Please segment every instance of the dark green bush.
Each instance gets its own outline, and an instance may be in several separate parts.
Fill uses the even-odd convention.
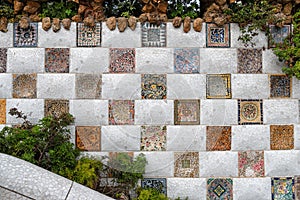
[[[41,13],[38,15],[43,18],[46,17],[63,19],[67,18],[71,18],[75,15],[77,14],[78,8],[78,4],[75,3],[75,2],[63,0],[57,0],[55,1],[42,2],[41,5]]]
[[[177,16],[183,18],[188,16],[192,18],[193,19],[199,17],[200,17],[200,1],[196,0],[174,0],[172,1],[168,1],[169,6],[168,4],[167,16],[171,19]]]

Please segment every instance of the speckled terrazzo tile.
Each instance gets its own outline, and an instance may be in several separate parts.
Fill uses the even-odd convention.
[[[14,23],[14,38],[13,36],[14,42],[14,47],[35,47],[37,46],[38,36],[38,23],[30,23],[28,28],[26,29],[21,29],[18,23]]]
[[[6,124],[6,99],[0,99],[0,124]]]
[[[51,73],[68,73],[69,71],[69,48],[46,48],[45,51],[45,71]]]
[[[199,73],[200,67],[200,55],[199,48],[176,48],[174,51],[174,69],[175,73]]]
[[[102,85],[102,76],[99,74],[76,74],[76,81],[75,86],[76,94],[76,98],[81,99],[98,99],[101,97]]]
[[[5,73],[7,68],[7,48],[0,48],[0,73]]]
[[[109,124],[112,125],[133,125],[134,123],[134,116],[135,112],[134,105],[134,100],[109,100]]]
[[[141,151],[162,151],[166,150],[166,126],[141,126]]]
[[[239,100],[238,103],[238,123],[243,125],[258,124],[263,124],[263,104],[262,100]]]
[[[244,151],[238,153],[239,171],[239,177],[263,177],[265,173],[264,168],[264,152],[262,151]]]
[[[49,116],[58,117],[65,113],[69,113],[69,100],[57,100],[47,99],[45,100],[44,109],[44,116]]]
[[[208,179],[207,180],[207,199],[210,200],[233,200],[233,180],[229,178],[210,178]]]
[[[37,82],[37,78],[36,74],[13,74],[13,98],[36,98],[37,96],[37,91],[36,86]]]
[[[291,26],[289,25],[285,25],[282,27],[281,28],[274,25],[269,25],[269,29],[271,37],[271,38],[268,42],[269,49],[270,48],[272,48],[276,46],[276,44],[282,43],[284,40],[284,39],[288,37],[291,31]]]
[[[206,87],[206,95],[207,99],[220,98],[230,99],[232,95],[231,92],[231,75],[229,74],[208,74],[206,78],[207,78]]]
[[[134,73],[135,71],[135,49],[131,48],[111,48],[110,51],[110,61],[109,72],[112,73]]]
[[[168,26],[164,23],[159,24],[161,25],[150,24],[149,22],[146,22],[142,24],[142,29],[141,27],[142,33],[141,31],[142,37],[142,47],[165,47],[166,45],[166,26]]]
[[[216,24],[210,23],[206,23],[206,47],[215,47],[213,48],[220,47],[230,47],[230,24],[225,24],[224,26],[220,27],[219,28]]]
[[[279,178],[275,177],[271,179],[272,189],[272,200],[293,200],[295,199],[294,186],[294,179],[291,177],[281,177]]]
[[[288,98],[291,96],[292,82],[291,78],[289,76],[285,75],[269,75],[270,85],[270,97],[273,98]]]
[[[77,23],[77,47],[100,47],[101,45],[101,32],[102,30],[101,23],[95,23],[95,27],[89,27],[84,25],[84,23]]]
[[[165,194],[166,196],[167,194],[167,182],[166,178],[143,178],[145,179],[141,180],[141,187],[144,188],[153,188],[160,192],[161,193]]]
[[[231,150],[231,127],[229,126],[207,126],[206,129],[206,150],[209,151],[226,151]]]
[[[28,198],[19,194],[3,188],[1,186],[0,189],[0,199],[5,200],[31,200],[31,198]]]
[[[100,151],[101,149],[101,130],[100,126],[76,126],[76,147],[83,151]]]
[[[293,149],[294,147],[294,126],[292,125],[271,125],[270,128],[270,140],[271,150],[284,150]]]
[[[255,74],[262,73],[262,49],[238,49],[238,63],[237,68],[238,73],[248,73]]]
[[[174,103],[174,124],[177,125],[195,125],[200,124],[200,100],[175,100]]]
[[[167,95],[167,79],[165,74],[142,74],[141,77],[141,84],[142,89],[141,93],[142,99],[166,99]]]
[[[175,152],[174,155],[174,177],[196,178],[200,177],[199,176],[199,153],[197,152]]]

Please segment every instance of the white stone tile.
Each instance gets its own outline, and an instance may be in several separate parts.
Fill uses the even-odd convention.
[[[106,100],[70,100],[70,106],[69,104],[70,109],[70,113],[75,117],[75,125],[80,126],[92,126],[107,125],[108,123],[108,101]]]
[[[140,150],[140,146],[141,134],[140,126],[103,126],[101,130],[101,150],[104,151],[138,151]]]
[[[0,98],[12,98],[12,74],[5,73],[1,73],[0,76]]]
[[[192,28],[193,26],[192,22],[191,24],[191,29],[188,33],[184,33],[183,28],[183,24],[178,28],[173,28],[175,27],[171,23],[167,23],[167,47],[177,47],[175,48],[182,47],[205,47],[206,45],[206,28],[205,30],[206,24],[204,23],[202,24],[202,28],[201,32],[197,32]]]
[[[238,200],[271,200],[271,180],[270,176],[265,178],[234,178],[233,181],[233,199]]]
[[[138,22],[136,28],[133,32],[128,26],[124,32],[120,32],[117,27],[114,31],[109,30],[105,23],[103,21],[102,26],[102,47],[141,47],[141,26]]]
[[[292,98],[296,98],[300,99],[300,80],[294,77],[293,76],[292,83]]]
[[[170,151],[205,151],[206,149],[206,131],[205,126],[168,126],[167,129],[167,150]]]
[[[184,198],[188,197],[188,200],[206,200],[206,179],[202,178],[168,178],[167,181],[167,194],[169,198],[174,199],[179,197],[182,199],[186,199]]]
[[[167,77],[167,95],[168,99],[204,99],[206,95],[206,76],[203,74],[168,74]]]
[[[44,72],[45,60],[45,50],[42,48],[9,48],[7,54],[7,72],[16,73],[37,73]]]
[[[59,99],[74,99],[75,97],[75,74],[38,74],[37,77],[37,96],[38,98]]]
[[[266,125],[240,125],[236,126],[232,126],[232,146],[231,150],[235,151],[235,150],[239,151],[254,150],[269,150],[270,148],[270,127]]]
[[[19,124],[23,122],[24,121],[20,119],[16,119],[16,117],[8,114],[10,109],[12,108],[16,108],[20,111],[24,113],[27,117],[28,120],[33,123],[37,123],[38,121],[44,117],[44,100],[42,99],[7,99],[6,102],[6,120],[7,124]]]
[[[107,48],[71,48],[70,51],[70,72],[73,73],[99,73],[108,72],[109,62],[109,49]]]
[[[231,76],[232,92],[232,98],[249,99],[264,99],[269,98],[270,94],[269,82],[268,75],[266,74],[232,74]]]
[[[174,124],[174,104],[172,100],[136,100],[135,103],[135,124],[138,125],[165,125]]]
[[[238,175],[238,152],[214,151],[216,152],[201,152],[199,153],[200,173],[200,177],[237,177]]]
[[[272,49],[267,49],[262,52],[262,59],[263,73],[274,73],[276,74],[280,73],[284,73],[282,71],[282,67],[287,66],[283,63],[285,62],[280,62],[277,56],[274,54]]]
[[[174,68],[174,60],[173,49],[167,48],[137,48],[136,51],[136,72],[139,73],[172,73]]]
[[[42,23],[38,23],[38,47],[52,48],[69,47],[76,47],[76,38],[77,34],[76,29],[76,23],[74,22],[72,22],[69,30],[64,29],[62,25],[61,28],[57,33],[53,32],[52,28],[47,31],[44,31],[42,28]]]
[[[5,33],[0,31],[0,48],[14,47],[13,46],[13,23],[9,23],[7,27],[8,31]]]
[[[236,73],[237,71],[237,49],[219,48],[220,49],[213,48],[200,48],[200,73]]]
[[[237,100],[225,99],[209,99],[205,100],[201,100],[200,105],[200,124],[207,125],[234,125],[238,123],[238,107]]]
[[[141,99],[141,75],[139,74],[103,74],[102,77],[102,98],[105,99],[126,100]]]
[[[294,148],[298,150],[300,150],[300,126],[299,124],[295,124],[294,127]]]
[[[286,99],[274,99],[270,100],[264,100],[263,103],[263,120],[265,124],[283,124],[298,123],[299,111],[298,100]]]
[[[94,200],[98,199],[105,200],[113,200],[113,198],[111,198],[101,193],[87,187],[82,185],[75,182],[73,182],[72,186],[66,198],[66,200],[72,200],[76,199],[85,200]]]
[[[265,151],[264,153],[265,167],[265,176],[277,177],[278,176],[292,176],[300,174],[300,164],[299,160],[300,156],[300,151],[298,150],[284,150],[278,151],[272,150],[274,151]]]

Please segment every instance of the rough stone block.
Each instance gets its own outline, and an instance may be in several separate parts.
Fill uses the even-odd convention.
[[[13,77],[12,79],[12,74],[0,74],[0,98],[12,98],[12,83]]]
[[[285,62],[280,62],[277,56],[274,54],[272,49],[267,49],[262,52],[262,57],[263,73],[282,73],[282,67],[287,66],[283,63]]]
[[[0,47],[13,47],[13,23],[9,23],[7,27],[8,31],[8,32],[5,33],[0,31]]]

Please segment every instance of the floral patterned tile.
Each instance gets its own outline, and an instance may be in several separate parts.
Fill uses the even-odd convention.
[[[263,124],[263,113],[262,104],[263,104],[262,100],[239,100],[238,103],[238,120],[239,124],[245,125],[246,124]]]
[[[278,178],[274,177],[271,181],[272,187],[272,200],[293,200],[295,199],[294,186],[294,180],[292,177]]]
[[[162,23],[159,25],[151,24],[148,22],[146,22],[142,24],[142,47],[166,47],[166,26],[168,26],[164,23]]]
[[[177,73],[199,73],[200,65],[200,57],[199,48],[176,48],[174,51],[174,71]]]
[[[232,179],[228,178],[209,178],[207,181],[207,199],[212,200],[233,200],[233,183]]]
[[[209,74],[205,77],[207,78],[206,89],[207,87],[206,95],[207,99],[221,98],[230,99],[231,97],[231,75],[229,74]]]
[[[166,75],[164,74],[142,74],[141,77],[142,90],[141,93],[142,99],[166,99],[167,95],[167,84]]]
[[[0,73],[4,73],[6,72],[7,64],[7,48],[0,48]]]
[[[231,150],[231,126],[207,126],[206,129],[206,150],[209,151],[226,151]]]
[[[277,44],[283,43],[284,39],[288,37],[290,34],[291,30],[291,26],[289,25],[285,25],[282,27],[281,28],[274,25],[269,25],[269,29],[271,37],[271,39],[269,41],[269,48],[271,48],[276,47],[276,43]]]
[[[76,80],[75,84],[76,92],[76,98],[83,99],[99,99],[101,96],[102,78],[100,74],[76,74]]]
[[[37,46],[38,34],[38,23],[30,23],[28,29],[21,29],[18,23],[14,23],[14,29],[13,35],[14,33],[13,40],[14,38],[13,44],[14,42],[14,47],[35,47]]]
[[[69,71],[69,48],[46,48],[45,51],[45,70],[46,72],[55,73],[68,73]]]
[[[265,173],[264,166],[264,152],[262,151],[243,151],[245,152],[240,152],[238,153],[239,171],[239,177],[263,177]]]
[[[275,98],[289,98],[291,95],[292,81],[290,77],[286,75],[271,75],[269,76],[270,82],[270,97]]]
[[[0,99],[0,124],[6,124],[6,99]]]
[[[135,114],[134,105],[134,100],[109,100],[109,125],[133,125],[134,123],[134,112]]]
[[[220,27],[213,23],[206,23],[206,46],[209,47],[230,47],[230,24],[225,24],[224,26]]]
[[[255,74],[262,73],[262,49],[238,49],[238,73],[248,73]]]
[[[166,195],[167,195],[167,182],[166,178],[143,178],[145,179],[141,180],[141,187],[144,188],[153,188],[157,190],[157,191]]]
[[[134,73],[135,71],[135,49],[131,48],[111,48],[110,51],[110,61],[109,72],[112,73]]]
[[[294,126],[292,125],[270,125],[270,138],[271,150],[286,150],[293,149],[294,147]]]
[[[195,178],[199,177],[199,153],[197,152],[175,152],[174,154],[175,166],[174,177],[178,177]]]
[[[142,126],[141,129],[141,151],[162,151],[166,150],[166,126]]]
[[[69,113],[69,100],[61,100],[45,99],[44,110],[44,115],[47,116],[60,117],[61,115],[65,113]]]
[[[36,74],[13,74],[13,98],[36,98],[37,96],[37,92],[36,88],[37,78]]]
[[[200,124],[200,100],[175,100],[174,103],[174,121],[175,125],[196,125]]]
[[[83,151],[100,151],[101,149],[101,130],[100,126],[77,126],[76,129],[76,147]]]
[[[77,47],[100,47],[101,45],[101,29],[102,31],[101,23],[96,23],[94,27],[85,26],[84,23],[77,23]]]

